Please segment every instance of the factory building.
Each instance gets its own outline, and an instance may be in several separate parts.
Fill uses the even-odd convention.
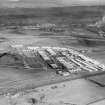
[[[62,64],[63,64],[64,67],[69,71],[69,70],[73,70],[74,69],[74,65],[73,62],[71,62],[65,58],[63,57],[57,57],[59,58],[55,58]]]
[[[92,69],[90,69],[87,67],[86,66],[84,63],[85,62],[80,62],[76,61],[74,57],[69,55],[69,54],[65,52],[66,53],[64,53],[67,58],[72,61],[75,65],[80,67],[81,68],[82,68],[86,71],[88,71],[92,72]],[[73,54],[72,53],[72,55],[73,55]],[[79,69],[79,70],[80,70],[80,69]]]
[[[38,54],[40,55],[42,59],[46,61],[50,61],[50,57],[48,56],[44,50],[38,50]]]
[[[57,54],[53,49],[49,48],[47,48],[46,51],[52,56],[56,56]]]
[[[58,69],[58,65],[52,60],[46,52],[45,50],[38,50],[38,52],[41,57],[45,62],[46,64],[47,62],[48,66],[52,68],[53,69]]]

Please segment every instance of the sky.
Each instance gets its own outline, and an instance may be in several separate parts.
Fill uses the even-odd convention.
[[[12,7],[10,8],[15,7],[51,7],[64,6],[68,6],[83,5],[101,5],[105,4],[105,0],[0,0],[0,7]]]

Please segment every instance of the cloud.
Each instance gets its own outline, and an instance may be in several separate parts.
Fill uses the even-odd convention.
[[[60,4],[59,0],[0,0],[0,7],[9,7],[7,8],[11,7],[9,8],[20,7],[29,8],[34,7],[32,8],[37,7],[35,8],[40,7],[57,7],[62,5]]]
[[[63,6],[67,6],[82,5],[96,5],[103,4],[101,5],[105,4],[105,0],[0,0],[0,6],[9,7],[48,7]]]
[[[7,1],[12,1],[16,2],[20,0],[9,0]]]
[[[7,0],[10,1],[20,1],[18,0]]]
[[[92,5],[105,4],[105,0],[61,0],[62,4],[65,5]]]

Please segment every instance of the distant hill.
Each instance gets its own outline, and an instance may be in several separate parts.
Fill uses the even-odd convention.
[[[73,20],[78,21],[84,19],[88,19],[90,18],[94,20],[94,19],[98,19],[102,17],[104,14],[105,6],[73,6],[71,7],[61,7],[45,8],[0,8],[0,24],[14,23],[15,24],[14,22],[19,21],[17,22],[21,21],[20,22],[24,20],[24,21],[29,22],[29,20],[32,24],[34,22],[30,20],[33,20],[42,18],[49,21],[49,22],[52,21],[56,20],[59,21],[59,19],[60,19],[65,22],[66,22],[66,20],[68,21]],[[77,19],[79,20],[74,20]]]
[[[72,15],[80,16],[81,14],[81,13],[85,15],[87,14],[90,15],[96,15],[94,14],[98,15],[98,12],[100,16],[100,13],[104,12],[105,8],[105,6],[73,6],[71,7],[59,7],[45,8],[0,8],[0,16],[3,15],[32,15],[30,14],[37,16],[42,16],[51,15],[60,16],[65,15],[63,16]]]

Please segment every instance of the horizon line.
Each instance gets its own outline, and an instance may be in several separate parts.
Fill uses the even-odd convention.
[[[59,7],[57,8],[70,7],[93,7],[98,6],[96,7],[101,6],[105,6],[105,4],[96,4],[94,5],[77,5],[65,6],[55,6],[43,7],[45,6],[39,7],[33,7],[35,6],[31,7],[27,7],[19,6],[10,7],[0,6],[0,8],[4,8],[4,9],[8,8],[12,9],[13,8],[30,8],[28,9],[35,8],[55,8]]]

